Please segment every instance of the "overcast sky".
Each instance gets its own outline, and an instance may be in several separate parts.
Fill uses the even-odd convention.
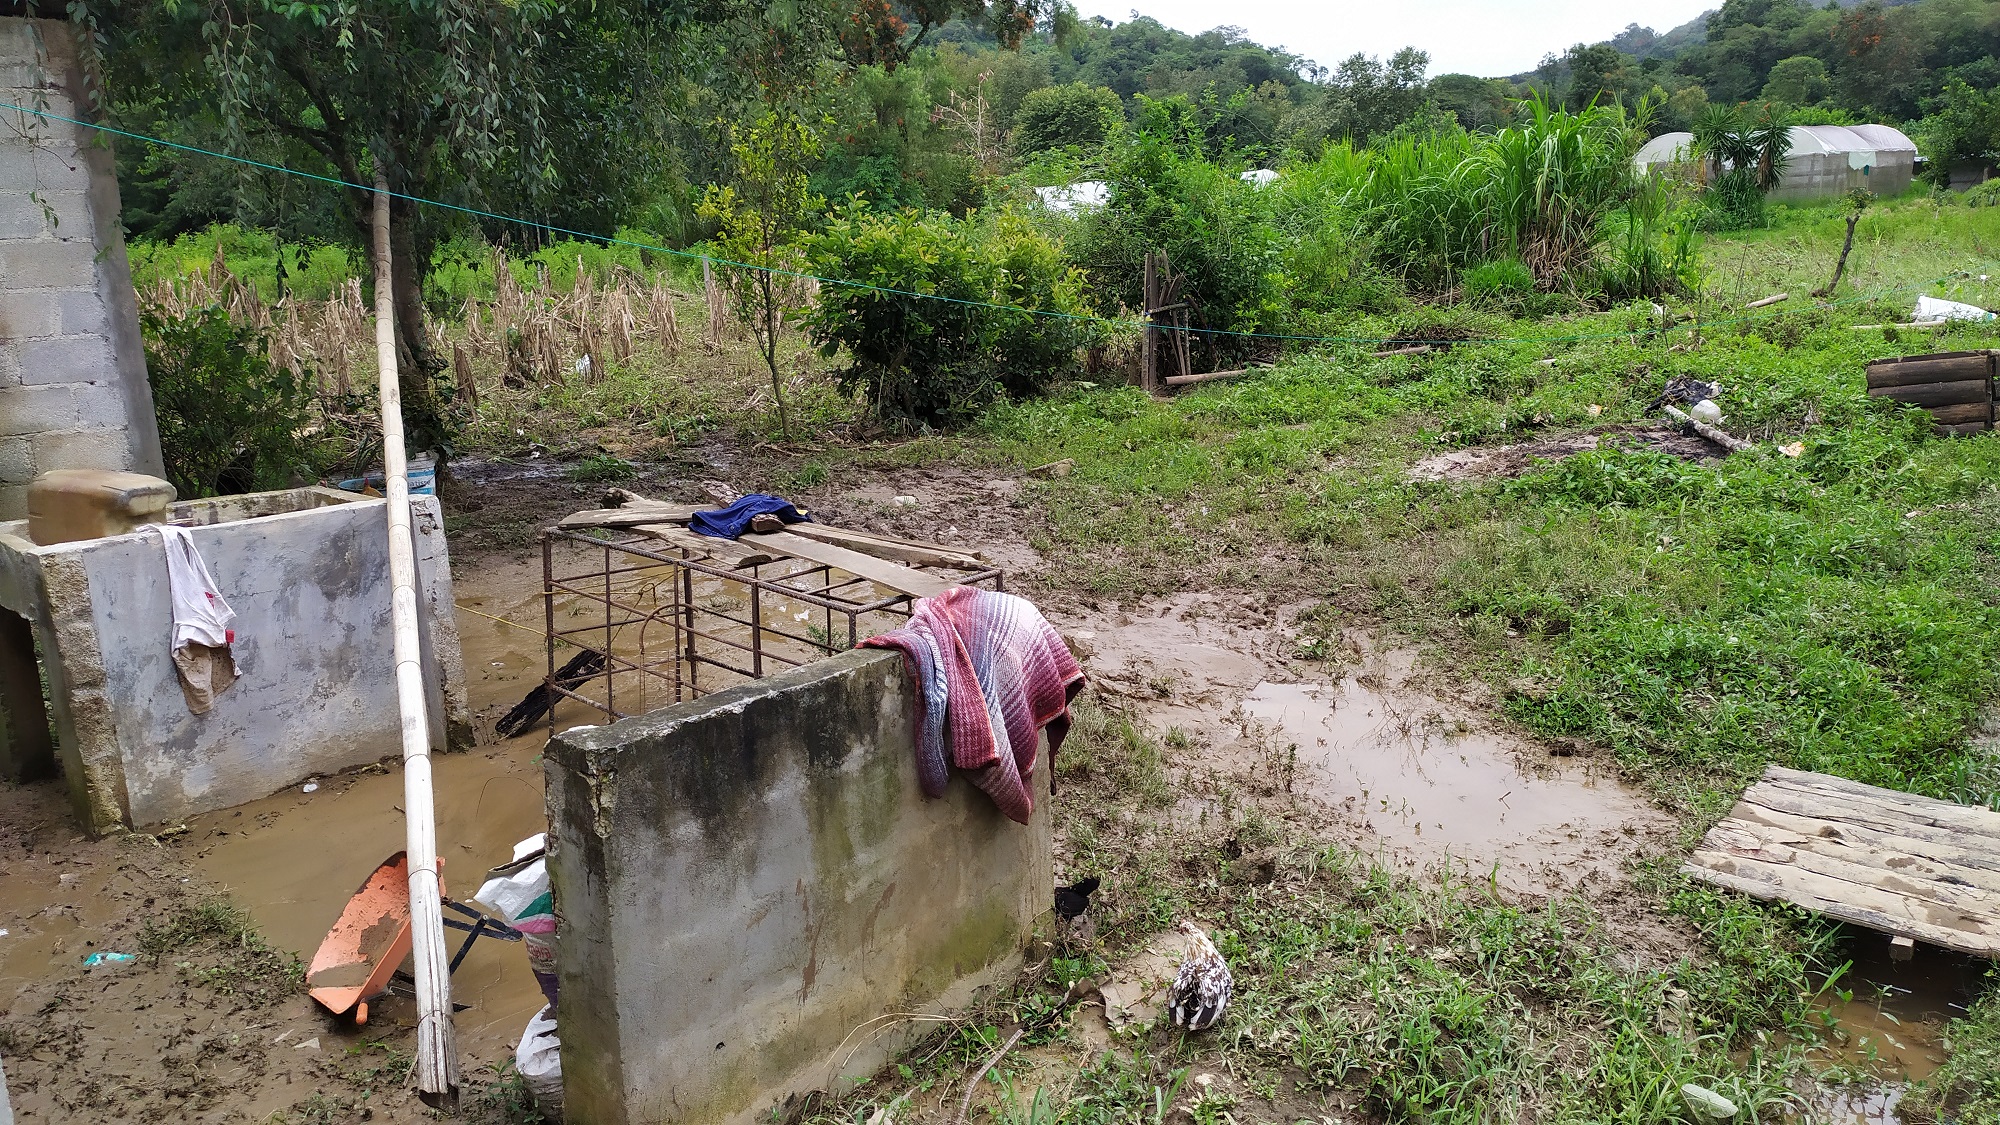
[[[1241,27],[1254,41],[1283,48],[1330,67],[1358,51],[1385,57],[1405,46],[1416,46],[1432,56],[1432,75],[1457,72],[1488,76],[1512,75],[1532,69],[1549,53],[1562,51],[1574,43],[1605,41],[1633,22],[1664,32],[1720,5],[1720,0],[1379,0],[1367,3],[1312,0],[1076,0],[1079,12],[1125,22],[1135,9],[1171,27],[1195,34],[1222,25]]]

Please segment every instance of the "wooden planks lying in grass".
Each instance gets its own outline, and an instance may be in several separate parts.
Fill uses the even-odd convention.
[[[1783,900],[1842,921],[1972,955],[2000,958],[2000,813],[1864,785],[1844,779],[1771,766],[1709,834],[1682,869],[1692,877],[1767,900]]]

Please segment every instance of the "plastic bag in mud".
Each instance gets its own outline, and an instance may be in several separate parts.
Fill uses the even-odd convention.
[[[550,1122],[560,1123],[563,1118],[563,1089],[558,1035],[553,1005],[543,1008],[531,1019],[523,1033],[516,1051],[516,1069],[521,1074],[538,1110]]]

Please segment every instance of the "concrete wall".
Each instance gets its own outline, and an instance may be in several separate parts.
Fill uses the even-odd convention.
[[[122,469],[164,475],[122,231],[112,149],[96,131],[14,110],[0,110],[0,520],[25,516],[25,484],[40,472],[61,468]],[[86,117],[88,105],[69,24],[60,20],[0,17],[0,101],[73,118]]]
[[[1909,190],[1914,181],[1914,154],[1906,152],[1886,152],[1881,154],[1822,153],[1794,154],[1789,158],[1783,178],[1769,198],[1781,202],[1804,202],[1838,197],[1856,189],[1864,188],[1883,198],[1898,196]],[[1866,169],[1856,166],[1856,160],[1866,161]]]
[[[941,801],[922,797],[915,772],[911,691],[900,654],[860,649],[790,673],[607,726],[572,729],[552,741],[546,759],[552,880],[559,919],[560,1024],[566,1108],[570,1125],[749,1125],[798,1094],[868,1075],[926,1025],[888,1023],[854,1035],[869,1019],[893,1012],[943,1011],[969,1002],[978,986],[1009,979],[1051,899],[1052,865],[1046,754],[1035,772],[1037,812],[1028,827],[1004,819],[986,796],[958,777]]]
[[[161,538],[151,532],[39,548],[26,540],[24,523],[0,524],[0,606],[30,619],[39,640],[64,770],[84,823],[93,830],[158,824],[256,799],[305,779],[397,755],[401,743],[392,662],[385,501],[320,489],[175,505],[176,521],[199,520],[192,538],[237,618],[234,652],[242,677],[202,716],[188,710],[170,655],[172,613]],[[435,499],[418,496],[413,507],[433,745],[470,742],[444,532]]]

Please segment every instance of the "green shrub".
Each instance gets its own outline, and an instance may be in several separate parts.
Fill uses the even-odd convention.
[[[1473,302],[1506,306],[1533,295],[1536,289],[1535,277],[1525,264],[1516,259],[1502,259],[1481,264],[1466,272],[1461,283],[1466,299]]]
[[[1966,207],[1987,207],[2000,205],[2000,177],[1987,181],[1970,189],[1959,198]]]
[[[1114,163],[1110,176],[1110,199],[1106,206],[1081,218],[1067,248],[1090,277],[1095,306],[1106,316],[1143,308],[1144,258],[1148,253],[1166,251],[1173,272],[1185,278],[1178,299],[1188,304],[1191,326],[1222,332],[1282,330],[1283,295],[1281,268],[1285,247],[1271,217],[1276,194],[1251,187],[1233,171],[1186,150],[1200,145],[1199,131],[1182,118],[1155,107],[1154,129],[1140,132]],[[1229,336],[1198,336],[1197,351],[1209,353],[1197,362],[1223,367],[1246,356],[1252,344]]]
[[[807,319],[808,332],[826,355],[845,354],[850,362],[840,375],[845,388],[863,390],[884,420],[940,424],[964,421],[1003,393],[1028,396],[1075,368],[1078,350],[1093,340],[1096,328],[1083,317],[1082,276],[1064,264],[1058,246],[1021,218],[1006,213],[960,220],[935,212],[878,213],[857,199],[829,222],[810,249],[815,272],[857,283],[827,286]]]
[[[141,315],[145,352],[167,475],[183,499],[285,487],[317,475],[316,450],[304,436],[315,412],[308,382],[269,360],[267,341],[257,329],[233,324],[223,309],[211,305],[177,318],[150,310]]]
[[[1707,210],[1702,225],[1709,231],[1724,232],[1761,228],[1767,224],[1767,196],[1757,182],[1755,170],[1747,167],[1730,170],[1714,182],[1706,191],[1704,200]]]

